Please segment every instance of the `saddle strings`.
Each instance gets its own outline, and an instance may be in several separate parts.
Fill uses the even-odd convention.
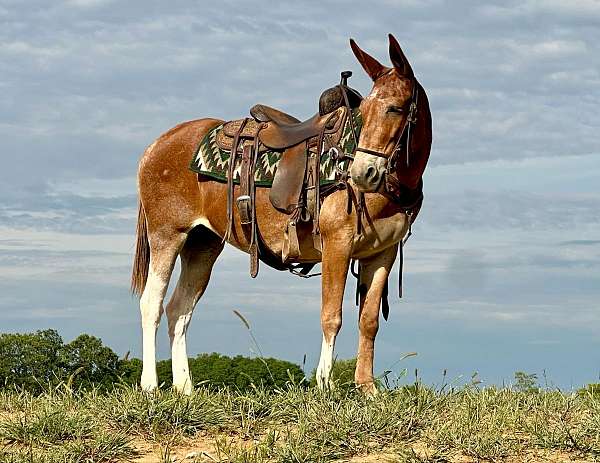
[[[232,143],[231,155],[229,161],[227,182],[228,180],[227,209],[227,214],[228,218],[227,227],[222,242],[224,243],[230,239],[233,231],[233,213],[234,191],[234,179],[235,167],[237,159],[239,140],[243,130],[248,121],[248,118],[244,118],[234,136]]]

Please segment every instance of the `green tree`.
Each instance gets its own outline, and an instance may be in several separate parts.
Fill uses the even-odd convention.
[[[97,337],[83,334],[66,345],[54,329],[26,334],[0,334],[0,387],[14,385],[25,388],[33,392],[40,392],[49,384],[54,385],[61,381],[69,382],[75,388],[87,388],[96,387],[103,390],[111,389],[115,383],[139,384],[142,368],[142,361],[138,359],[121,359]],[[214,353],[200,355],[189,360],[192,378],[195,383],[204,382],[210,387],[230,386],[244,391],[256,385],[263,385],[267,387],[283,387],[292,377],[297,384],[303,380],[303,373],[299,366],[290,362],[271,358],[248,358],[240,356],[230,357]],[[168,388],[172,385],[171,366],[170,359],[157,362],[158,383]]]
[[[194,383],[204,382],[209,386],[230,386],[244,391],[255,385],[262,385],[268,387],[283,387],[292,377],[298,384],[304,376],[302,371],[298,365],[287,361],[271,358],[252,358],[237,356],[232,358],[216,353],[210,354],[201,354],[190,360],[190,371]]]
[[[230,357],[216,353],[200,354],[196,357],[189,359],[190,374],[194,384],[202,383],[206,386],[212,388],[227,386],[243,391],[250,389],[255,385],[262,385],[269,388],[282,387],[290,380],[290,374],[296,383],[300,383],[303,379],[304,375],[299,366],[293,363],[282,360],[270,358],[251,358],[240,356]],[[142,362],[136,358],[126,361],[122,361],[122,380],[129,384],[138,384],[141,373]],[[172,367],[171,360],[161,360],[156,363],[157,373],[159,385],[164,388],[172,387]]]
[[[533,373],[529,374],[521,371],[517,371],[514,375],[515,380],[514,389],[520,392],[536,392],[540,390],[537,386],[537,374]]]
[[[118,374],[121,381],[126,384],[132,385],[136,385],[140,383],[143,364],[141,359],[136,358],[130,359],[124,359],[120,360],[119,365],[119,372]]]
[[[600,383],[591,383],[589,384],[583,388],[581,388],[577,391],[579,396],[590,396],[595,399],[600,399]]]
[[[156,367],[159,385],[162,385],[162,387],[168,388],[172,386],[172,364],[171,360],[162,360],[156,362]]]
[[[55,383],[65,375],[59,361],[60,352],[64,342],[56,330],[49,329],[32,333],[22,334],[10,333],[0,334],[0,386],[7,385],[13,385],[37,392],[44,388],[49,383]]]
[[[74,375],[73,382],[73,386],[82,386],[88,388],[94,386],[106,389],[111,387],[119,379],[120,365],[118,356],[108,347],[104,346],[102,342],[99,338],[85,334],[84,333],[71,342],[63,346],[60,352],[60,362],[67,376]]]

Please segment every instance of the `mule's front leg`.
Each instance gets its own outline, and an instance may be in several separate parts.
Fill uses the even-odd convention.
[[[394,245],[376,256],[360,261],[361,269],[360,278],[361,296],[359,318],[359,340],[355,378],[356,385],[364,392],[368,394],[373,394],[377,392],[374,382],[373,370],[374,348],[375,339],[379,325],[379,313],[381,300],[384,288],[396,256],[398,246]],[[366,287],[366,291],[361,289]]]
[[[345,286],[350,259],[351,245],[348,240],[332,239],[324,239],[323,244],[322,271],[322,292],[321,323],[323,334],[322,345],[319,364],[317,369],[316,376],[318,386],[321,390],[330,386],[330,377],[333,361],[333,356],[335,340],[342,323],[342,306]]]

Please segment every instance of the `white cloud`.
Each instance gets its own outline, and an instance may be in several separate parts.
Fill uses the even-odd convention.
[[[581,40],[550,40],[535,42],[518,41],[510,39],[505,41],[505,46],[512,52],[516,53],[521,59],[529,61],[539,59],[552,59],[568,57],[573,57],[573,55],[579,55],[586,54],[589,50],[585,41]]]
[[[108,5],[114,2],[114,0],[65,0],[65,4],[68,6],[72,6],[84,8],[91,8],[95,7]]]
[[[543,10],[546,10],[557,14],[591,18],[596,18],[600,17],[600,3],[596,0],[571,0],[567,2],[559,0],[545,0],[543,3],[536,0],[529,0],[528,3],[532,3],[538,6]]]

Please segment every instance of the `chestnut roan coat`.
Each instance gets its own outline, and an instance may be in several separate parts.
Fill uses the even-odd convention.
[[[386,176],[392,173],[404,189],[413,190],[419,188],[431,147],[431,118],[427,97],[397,41],[389,35],[389,51],[392,67],[385,67],[350,41],[353,52],[364,69],[373,80],[373,88],[359,106],[364,121],[351,170],[350,186],[357,192],[364,193],[365,207],[363,211],[361,233],[357,231],[357,210],[347,211],[347,191],[339,190],[327,196],[322,204],[319,220],[323,252],[315,250],[310,228],[298,230],[302,262],[322,262],[322,288],[321,323],[323,334],[321,354],[317,370],[317,380],[320,387],[328,387],[336,338],[342,323],[342,302],[350,261],[355,258],[360,262],[362,291],[360,302],[358,355],[355,376],[356,384],[367,393],[375,393],[373,370],[374,342],[378,330],[381,297],[401,241],[409,228],[409,217],[404,209],[383,192]],[[181,275],[166,310],[172,354],[173,386],[184,393],[190,393],[192,389],[186,350],[186,333],[196,304],[207,287],[213,266],[224,247],[223,240],[227,225],[227,184],[200,178],[187,168],[199,142],[206,133],[223,121],[206,118],[183,123],[166,132],[147,148],[139,164],[138,179],[140,200],[137,230],[137,243],[132,279],[132,290],[139,295],[143,336],[143,368],[141,384],[146,391],[158,387],[155,360],[156,331],[163,312],[163,301],[177,256],[181,262]],[[264,241],[274,254],[281,254],[283,231],[289,217],[274,209],[269,202],[267,187],[256,190],[256,215]],[[416,93],[418,101],[407,154],[398,156],[392,167],[388,164],[409,117],[409,107]],[[235,210],[235,225],[229,243],[244,252],[248,247]]]

